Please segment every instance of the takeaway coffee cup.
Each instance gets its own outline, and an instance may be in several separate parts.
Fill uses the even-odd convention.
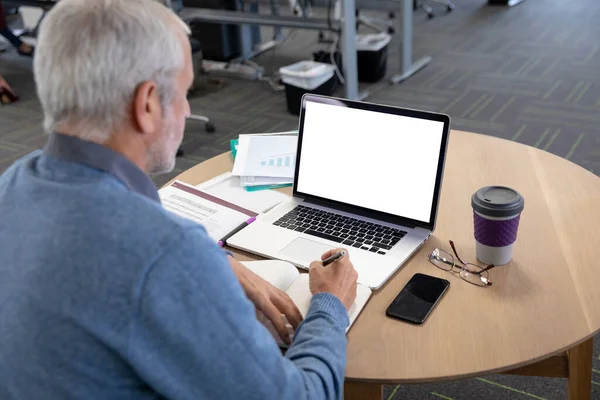
[[[476,241],[476,255],[478,260],[485,264],[503,265],[508,263],[512,257],[513,245],[516,240],[520,216],[524,206],[524,199],[516,190],[501,186],[488,186],[480,189],[473,195],[471,201],[474,213],[474,234]]]

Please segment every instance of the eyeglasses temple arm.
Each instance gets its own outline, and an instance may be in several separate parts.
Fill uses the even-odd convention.
[[[458,255],[458,254],[453,241],[451,240],[449,240],[450,245],[454,253],[454,254],[458,260],[460,262],[464,265],[466,264]]]
[[[488,271],[495,267],[495,265],[493,264],[491,264],[489,265],[480,271],[479,272],[480,275],[482,273]]]

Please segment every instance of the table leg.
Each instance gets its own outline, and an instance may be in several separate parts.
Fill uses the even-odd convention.
[[[391,78],[391,82],[395,84],[402,82],[426,66],[431,61],[431,57],[424,57],[413,63],[412,57],[413,47],[412,49],[413,39],[413,0],[402,0],[402,17],[397,19],[401,24],[399,32],[401,32],[401,36],[400,63],[401,73],[395,75]]]
[[[590,339],[572,348],[567,351],[569,368],[568,387],[568,400],[591,400],[592,363],[593,355],[593,339]]]
[[[344,400],[381,400],[383,395],[383,386],[379,384],[366,383],[354,382],[346,382],[344,385]]]
[[[357,65],[356,42],[356,18],[355,14],[356,10],[355,4],[355,0],[343,0],[342,3],[343,18],[342,23],[341,44],[340,42],[345,84],[345,98],[352,100],[360,100],[358,84]]]

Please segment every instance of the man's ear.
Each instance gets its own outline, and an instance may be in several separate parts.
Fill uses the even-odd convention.
[[[157,90],[156,83],[152,81],[146,81],[139,85],[134,94],[132,116],[132,122],[136,128],[143,133],[150,134],[154,132],[158,128],[156,125],[156,121],[161,121],[162,113],[159,96]]]

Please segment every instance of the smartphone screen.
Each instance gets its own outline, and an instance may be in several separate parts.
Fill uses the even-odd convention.
[[[447,290],[449,288],[450,282],[444,279],[438,278],[423,274],[417,272],[410,280],[390,305],[386,311],[386,315],[416,324],[422,324]]]

